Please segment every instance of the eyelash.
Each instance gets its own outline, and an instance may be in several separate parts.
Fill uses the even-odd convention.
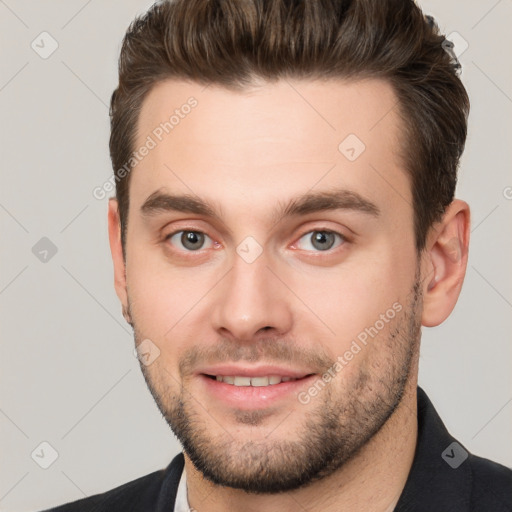
[[[337,249],[350,241],[347,236],[333,230],[319,227],[320,228],[310,229],[301,234],[294,243],[292,247],[297,245],[299,241],[307,235],[311,235],[314,233],[325,233],[334,235],[341,241],[336,246],[325,251],[318,250],[314,251],[306,251],[309,252],[323,254],[332,254]],[[211,237],[202,231],[195,229],[188,229],[184,228],[173,232],[164,237],[164,241],[166,242],[176,235],[186,233],[196,233],[201,234],[210,239],[214,247],[221,245],[217,242],[213,241]],[[184,249],[178,249],[178,251],[191,254],[200,253],[205,249],[202,248],[195,251]]]

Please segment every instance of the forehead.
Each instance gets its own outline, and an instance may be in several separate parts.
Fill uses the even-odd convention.
[[[214,85],[206,86],[191,82],[168,80],[158,84],[150,92],[143,103],[137,126],[136,150],[146,145],[151,148],[131,172],[130,203],[139,207],[150,194],[161,188],[197,195],[242,208],[251,199],[254,214],[267,204],[313,189],[327,189],[333,186],[355,190],[380,203],[396,203],[398,196],[410,203],[410,185],[399,156],[401,145],[400,119],[397,110],[397,99],[390,85],[382,80],[347,81],[337,80],[322,81],[288,80],[266,83],[241,91],[233,91]]]

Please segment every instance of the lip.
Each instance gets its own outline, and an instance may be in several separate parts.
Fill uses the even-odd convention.
[[[197,376],[205,396],[209,396],[214,402],[218,402],[227,407],[242,410],[262,409],[289,400],[296,401],[297,395],[301,389],[309,387],[317,375],[307,372],[274,366],[248,367],[226,365],[201,369]],[[259,377],[271,375],[276,375],[298,379],[267,386],[237,386],[218,381],[208,375]]]
[[[203,374],[215,376],[219,375],[224,376],[233,376],[260,377],[274,375],[299,379],[312,374],[312,372],[306,370],[294,369],[273,365],[249,366],[244,366],[229,364],[218,365],[200,368],[196,373],[200,375]]]

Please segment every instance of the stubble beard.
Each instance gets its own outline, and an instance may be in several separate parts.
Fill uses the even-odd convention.
[[[275,431],[263,438],[239,440],[232,436],[229,431],[233,423],[246,424],[256,427],[272,417],[272,410],[234,411],[231,419],[209,416],[197,398],[192,396],[183,385],[177,390],[177,379],[164,369],[158,373],[140,363],[147,385],[161,413],[180,442],[196,469],[214,484],[240,489],[253,494],[274,494],[298,489],[333,474],[356,455],[380,430],[400,405],[418,354],[421,331],[420,315],[422,302],[420,282],[417,278],[409,296],[409,302],[396,317],[391,327],[369,342],[363,350],[372,350],[371,343],[385,344],[379,352],[379,359],[350,374],[352,378],[343,380],[343,370],[310,402],[315,405],[304,414],[300,424],[294,424],[294,435],[285,435],[294,413],[287,419],[282,415],[276,422]],[[133,323],[136,345],[144,338]],[[297,400],[296,412],[303,407]]]

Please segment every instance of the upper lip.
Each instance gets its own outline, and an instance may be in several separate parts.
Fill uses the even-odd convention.
[[[196,373],[217,376],[239,376],[252,377],[275,376],[287,377],[299,379],[312,374],[314,372],[304,371],[300,369],[293,369],[280,366],[271,365],[251,366],[244,366],[229,364],[224,364],[222,365],[214,365],[200,368]]]

